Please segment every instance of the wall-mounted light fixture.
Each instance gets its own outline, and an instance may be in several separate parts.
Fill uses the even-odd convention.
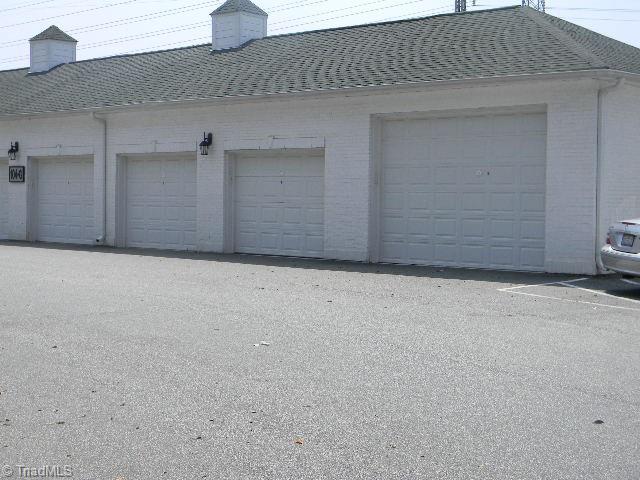
[[[10,161],[15,161],[19,150],[19,142],[15,142],[14,144],[12,141],[10,149],[8,151],[8,157]]]
[[[208,135],[205,131],[203,141],[199,144],[200,150],[201,155],[205,156],[208,155],[209,148],[212,144],[213,140],[213,135],[212,133],[208,133]]]

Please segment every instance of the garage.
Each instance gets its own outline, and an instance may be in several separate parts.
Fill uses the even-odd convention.
[[[8,234],[8,167],[7,162],[0,161],[0,239],[6,239]]]
[[[94,193],[93,162],[90,157],[72,158],[59,157],[48,159],[37,159],[37,179],[36,226],[35,239],[39,241],[79,244],[94,244],[96,237],[94,211]]]
[[[305,151],[294,152],[279,151],[269,154],[254,152],[235,156],[234,189],[234,251],[241,253],[310,257],[322,257],[324,252],[324,155],[322,150]]]
[[[390,120],[383,123],[380,198],[380,260],[384,262],[539,271],[544,269],[545,234],[546,114],[530,113],[436,118]]]
[[[197,207],[196,174],[196,161],[194,155],[177,155],[165,156],[158,155],[146,157],[132,157],[126,159],[126,210],[125,245],[131,247],[176,250],[196,250],[196,211]]]

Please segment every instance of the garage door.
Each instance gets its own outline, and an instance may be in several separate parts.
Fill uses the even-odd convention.
[[[36,239],[40,241],[82,244],[91,244],[95,242],[94,196],[93,163],[91,159],[71,159],[57,158],[38,160],[37,181],[37,232]]]
[[[542,270],[544,265],[545,217],[546,114],[519,114],[394,121],[385,122],[383,129],[383,143],[380,212],[380,259],[386,262],[526,270]]]
[[[194,158],[181,158],[149,157],[151,158],[128,159],[126,170],[126,245],[132,247],[178,250],[196,250],[196,207],[197,203],[196,184],[196,162]]]
[[[253,156],[237,158],[235,166],[235,191],[234,195],[235,227],[234,231],[236,252],[311,257],[323,257],[324,248],[324,157],[315,155],[283,156]]]
[[[0,161],[0,239],[6,239],[8,232],[8,167],[7,162]]]

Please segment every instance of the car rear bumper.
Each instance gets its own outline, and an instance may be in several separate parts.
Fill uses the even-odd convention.
[[[603,247],[600,253],[603,265],[606,269],[625,275],[640,277],[640,254],[627,253],[614,250],[608,245]]]

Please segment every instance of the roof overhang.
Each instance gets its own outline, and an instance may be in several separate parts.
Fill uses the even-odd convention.
[[[253,95],[186,99],[171,101],[146,102],[135,104],[117,105],[106,107],[89,107],[81,109],[35,112],[30,112],[0,115],[0,120],[36,117],[56,117],[62,115],[75,115],[94,112],[103,114],[124,112],[134,110],[168,108],[199,107],[272,101],[281,101],[296,98],[326,98],[330,96],[354,96],[378,94],[382,95],[393,92],[402,93],[417,91],[480,87],[518,83],[534,82],[567,81],[582,79],[590,79],[602,81],[613,80],[623,78],[632,83],[640,86],[640,74],[636,74],[608,69],[597,69],[567,72],[488,77],[422,82],[410,82],[398,84],[363,86],[356,87],[288,92]]]

